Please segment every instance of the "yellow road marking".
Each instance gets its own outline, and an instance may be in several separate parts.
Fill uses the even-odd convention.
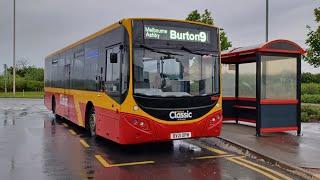
[[[128,166],[137,165],[152,164],[156,162],[153,161],[143,161],[139,162],[135,162],[125,163],[113,164],[108,167],[113,167]]]
[[[77,135],[77,134],[74,130],[70,129],[69,128],[69,132],[73,135]]]
[[[95,155],[96,159],[105,167],[109,167],[111,165],[100,155]]]
[[[62,124],[64,127],[68,127],[68,125],[66,123],[62,123]]]
[[[277,178],[277,177],[267,173],[261,170],[250,165],[244,163],[240,161],[239,160],[232,157],[228,157],[230,158],[225,158],[228,160],[237,164],[245,167],[252,170],[257,172],[271,179],[275,180],[279,180],[279,178]]]
[[[128,166],[137,165],[152,164],[156,162],[153,161],[148,161],[134,162],[126,163],[112,164],[108,163],[101,155],[95,155],[96,159],[105,167],[108,168],[113,167]]]
[[[86,148],[89,148],[90,147],[86,141],[82,139],[80,139],[80,143]]]
[[[193,159],[199,160],[203,159],[207,159],[220,158],[228,157],[232,157],[235,156],[230,154],[228,155],[223,155],[209,156],[204,156],[192,158]]]
[[[279,177],[281,177],[281,179],[291,180],[292,178],[289,177],[285,175],[275,171],[271,169],[258,164],[245,159],[244,158],[234,157],[234,159],[236,159],[242,162],[249,164],[258,168],[269,172]]]
[[[217,156],[207,156],[195,158],[193,159],[207,159],[214,158],[225,157],[226,159],[238,164],[246,167],[262,174],[272,179],[282,179],[291,180],[292,178],[280,173],[273,170],[260,165],[252,162],[248,160],[244,159],[244,156],[238,157],[230,157],[235,155],[227,155],[228,153],[224,151],[211,147],[199,142],[192,142],[195,144],[203,148],[215,153],[220,154]]]
[[[210,147],[202,143],[198,142],[192,142],[192,143],[197,145],[201,147],[217,154],[224,155],[229,153],[226,152],[212,147]]]

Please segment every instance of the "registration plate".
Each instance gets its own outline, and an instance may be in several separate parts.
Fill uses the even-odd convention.
[[[191,138],[191,132],[181,132],[179,133],[171,133],[170,135],[170,139],[178,139]]]

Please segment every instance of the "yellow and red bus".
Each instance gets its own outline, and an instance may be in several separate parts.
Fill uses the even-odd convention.
[[[45,96],[44,103],[55,115],[69,120],[78,125],[87,129],[91,136],[101,136],[121,144],[134,144],[147,142],[168,141],[176,139],[206,137],[219,136],[222,124],[222,105],[220,79],[220,59],[219,28],[196,22],[165,19],[143,18],[128,18],[113,24],[85,38],[47,56],[45,60]]]

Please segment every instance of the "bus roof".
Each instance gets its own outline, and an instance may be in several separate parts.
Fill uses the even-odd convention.
[[[45,57],[47,58],[58,54],[67,50],[75,47],[90,40],[95,38],[120,26],[121,22],[135,20],[149,20],[168,21],[183,22],[188,23],[195,24],[212,27],[218,28],[217,26],[205,24],[206,23],[192,21],[184,20],[170,19],[152,18],[127,18],[119,21],[100,30],[80,40],[52,53]]]

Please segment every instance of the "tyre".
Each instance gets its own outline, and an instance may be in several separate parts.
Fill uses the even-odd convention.
[[[92,108],[89,110],[88,119],[88,127],[89,133],[91,137],[96,137],[96,117],[95,113],[94,108]]]
[[[56,102],[54,97],[53,96],[52,103],[52,113],[54,114],[55,118],[55,119],[59,119],[62,117],[60,116],[57,114],[56,113]]]

